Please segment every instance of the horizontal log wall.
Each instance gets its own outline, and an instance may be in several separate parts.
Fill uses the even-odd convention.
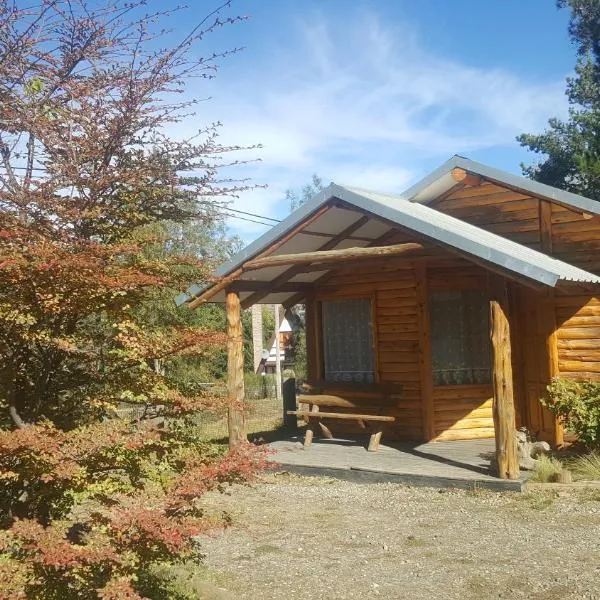
[[[552,228],[552,253],[555,257],[600,275],[600,217],[587,215],[561,206],[553,203],[551,216]]]
[[[316,297],[317,301],[361,296],[372,298],[376,352],[377,375],[379,380],[401,383],[403,392],[395,397],[397,404],[385,413],[397,416],[397,421],[387,428],[386,439],[423,440],[422,389],[420,379],[417,285],[414,260],[394,264],[387,261],[381,268],[355,269],[350,272],[336,272],[323,283]],[[474,439],[494,436],[491,408],[491,385],[468,385],[464,386],[438,386],[434,392],[434,439]],[[486,273],[482,268],[470,265],[467,261],[440,253],[427,259],[427,287],[430,292],[463,289],[486,289]],[[332,427],[339,433],[360,433],[352,423],[332,423]],[[356,393],[360,397],[365,398],[365,393]],[[336,391],[333,383],[329,390]]]
[[[395,397],[397,404],[385,413],[397,416],[397,421],[389,427],[388,438],[394,436],[400,439],[419,440],[422,436],[417,318],[416,282],[413,269],[407,268],[390,272],[386,269],[379,272],[357,269],[351,274],[335,274],[330,278],[317,296],[317,300],[348,297],[367,296],[371,297],[374,303],[374,338],[376,345],[376,361],[379,381],[401,382],[403,393]],[[336,431],[341,428],[335,423]],[[351,428],[351,424],[341,426]]]
[[[492,399],[493,393],[491,384],[485,385],[468,385],[434,386],[434,420],[436,437],[436,441],[466,439],[494,438],[494,425],[492,411]]]
[[[430,206],[445,213],[512,240],[544,252],[589,271],[600,274],[600,217],[583,213],[553,202],[550,211],[551,243],[546,245],[542,238],[540,214],[540,200],[530,195],[484,181],[481,185],[462,188],[438,200],[433,201]]]
[[[485,182],[478,186],[460,189],[443,198],[432,202],[431,207],[450,215],[492,232],[538,250],[540,246],[540,234],[539,201],[529,195],[511,190],[492,183]]]
[[[562,438],[561,428],[552,414],[540,404],[539,400],[544,394],[551,377],[558,375],[572,378],[600,380],[600,302],[597,296],[568,296],[557,293],[555,301],[550,295],[537,294],[515,286],[514,322],[518,324],[518,332],[513,334],[516,403],[519,410],[519,422],[540,438],[560,445]],[[432,207],[492,232],[550,255],[600,276],[600,217],[545,200],[489,182],[484,182],[480,185],[459,189],[432,203]]]
[[[555,303],[557,327],[558,363],[560,376],[578,379],[588,379],[600,381],[600,297],[590,295],[588,296],[556,296]]]

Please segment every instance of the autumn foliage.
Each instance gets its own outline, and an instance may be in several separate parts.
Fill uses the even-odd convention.
[[[201,356],[224,343],[223,333],[153,318],[144,309],[158,289],[179,290],[190,282],[206,280],[212,266],[173,239],[174,225],[207,224],[213,217],[212,200],[239,192],[244,185],[219,175],[221,168],[236,163],[225,157],[239,148],[220,145],[217,124],[209,124],[186,139],[171,140],[167,128],[189,116],[195,101],[182,95],[189,77],[213,78],[219,60],[235,50],[198,54],[209,33],[241,19],[229,16],[227,2],[182,35],[168,29],[167,21],[179,9],[165,10],[160,1],[155,11],[146,1],[39,0],[14,4],[0,0],[0,428],[0,598],[124,598],[162,597],[152,591],[151,564],[195,556],[194,536],[217,524],[215,517],[204,513],[198,499],[207,491],[251,477],[265,459],[251,447],[242,446],[226,454],[199,443],[188,425],[190,412],[217,409],[217,400],[198,390],[191,394],[170,378],[169,361],[179,356]],[[136,409],[130,419],[114,418],[133,405]]]
[[[0,534],[0,598],[141,598],[138,582],[152,580],[151,567],[159,562],[199,558],[199,553],[194,538],[207,530],[228,524],[222,516],[204,512],[200,500],[202,494],[232,483],[247,481],[264,466],[265,456],[250,445],[240,445],[223,456],[214,448],[188,438],[186,428],[139,428],[117,421],[110,421],[63,433],[48,423],[34,425],[12,432],[0,432],[0,515],[5,529]]]

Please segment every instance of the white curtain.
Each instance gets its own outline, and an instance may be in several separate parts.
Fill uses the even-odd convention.
[[[449,292],[433,293],[430,298],[431,341],[434,385],[471,384],[489,383],[491,379],[489,330],[489,307],[487,294],[477,291],[453,291]]]
[[[325,380],[335,382],[358,382],[371,383],[375,380],[373,350],[371,299],[352,299],[348,300],[322,301],[323,340],[324,354]]]

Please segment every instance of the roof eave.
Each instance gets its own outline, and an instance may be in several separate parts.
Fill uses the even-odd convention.
[[[335,196],[331,192],[332,188],[338,188],[332,183],[307,202],[302,205],[281,222],[273,227],[232,257],[229,261],[222,264],[215,270],[215,276],[220,278],[229,275],[247,261],[260,253],[278,239],[283,236],[331,200]],[[191,301],[210,288],[212,284],[199,285],[194,283],[186,291],[175,298],[176,305],[181,306]]]
[[[600,215],[600,202],[595,200],[517,175],[491,167],[461,156],[455,155],[431,173],[402,193],[402,197],[410,201],[416,201],[426,203],[431,200],[418,200],[417,197],[425,191],[442,177],[449,174],[455,168],[459,168],[501,185],[521,189],[537,197],[541,197],[558,203],[566,205],[590,214]]]

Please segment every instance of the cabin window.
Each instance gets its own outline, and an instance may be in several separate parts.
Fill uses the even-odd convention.
[[[374,354],[372,331],[372,312],[370,299],[363,298],[359,299],[322,301],[322,319],[324,374],[326,381],[337,382],[349,382],[370,383],[375,381]]]
[[[433,377],[434,385],[459,385],[491,383],[489,327],[489,304],[487,294],[477,291],[447,291],[430,294],[430,318]]]

